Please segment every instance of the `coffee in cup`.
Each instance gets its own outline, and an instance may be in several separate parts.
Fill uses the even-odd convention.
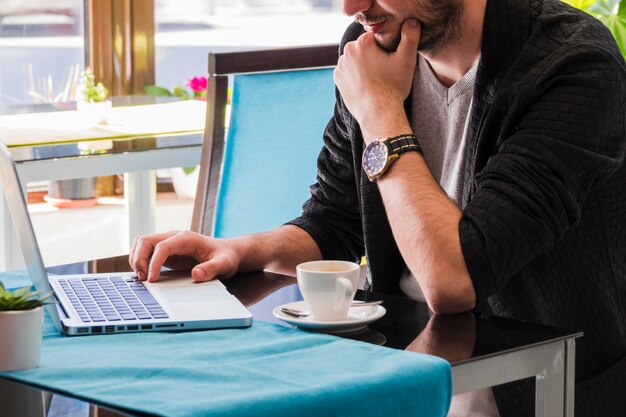
[[[358,285],[360,266],[356,263],[344,261],[326,260],[302,263],[296,267],[298,285],[301,292],[314,320],[321,321],[340,321],[346,319]]]

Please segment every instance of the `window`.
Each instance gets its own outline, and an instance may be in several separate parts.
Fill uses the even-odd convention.
[[[16,112],[25,107],[43,103],[54,103],[58,105],[73,98],[72,86],[84,65],[83,14],[83,0],[1,0],[0,5],[0,114]]]
[[[156,83],[169,88],[180,85],[193,76],[205,74],[207,70],[207,53],[211,51],[291,46],[310,44],[338,43],[344,31],[352,19],[343,15],[341,11],[341,1],[333,0],[189,0],[182,2],[175,0],[156,0],[155,7]]]

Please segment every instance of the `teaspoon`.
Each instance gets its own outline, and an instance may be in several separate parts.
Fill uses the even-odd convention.
[[[310,311],[305,310],[301,310],[287,307],[280,307],[280,311],[291,316],[296,317],[305,317],[310,315]],[[372,301],[366,302],[356,301],[351,304],[352,307],[370,306],[374,306],[382,304],[383,300]]]

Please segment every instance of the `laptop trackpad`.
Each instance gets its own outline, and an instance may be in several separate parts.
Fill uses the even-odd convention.
[[[171,286],[157,286],[157,288],[153,288],[166,304],[185,303],[190,303],[199,302],[203,304],[220,300],[228,299],[230,296],[223,288],[220,284],[209,282],[207,283]]]
[[[228,292],[223,284],[218,280],[201,283],[195,283],[187,271],[187,275],[171,276],[162,276],[157,283],[144,283],[153,294],[173,320],[183,320],[196,321],[220,319],[247,318],[252,317],[247,309],[232,295]]]
[[[219,280],[215,280],[202,283],[194,282],[188,272],[184,273],[176,271],[162,273],[158,282],[155,283],[143,282],[155,296],[160,301],[166,305],[172,306],[179,303],[192,304],[198,303],[205,305],[216,301],[229,300],[232,296],[228,293],[223,285]]]

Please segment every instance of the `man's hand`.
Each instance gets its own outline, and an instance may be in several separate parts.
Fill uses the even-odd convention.
[[[385,137],[408,133],[411,129],[404,110],[404,102],[410,92],[417,59],[417,49],[420,37],[420,25],[415,19],[408,19],[402,26],[400,43],[396,52],[388,53],[377,45],[374,33],[364,33],[355,41],[346,44],[334,73],[335,82],[348,109],[358,121],[367,143],[378,137]]]
[[[136,237],[130,251],[129,262],[139,279],[153,282],[157,281],[163,264],[173,269],[188,269],[193,267],[192,272],[193,279],[199,282],[211,280],[215,278],[229,278],[237,272],[240,262],[240,256],[231,243],[226,240],[219,240],[188,231],[178,232],[173,232]]]

